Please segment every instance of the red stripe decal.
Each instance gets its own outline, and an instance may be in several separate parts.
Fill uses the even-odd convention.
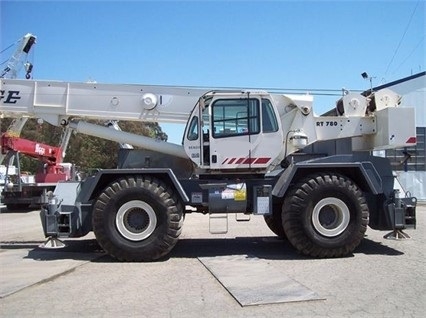
[[[253,164],[255,162],[256,158],[246,158],[243,163],[244,164]]]
[[[257,158],[257,160],[253,163],[258,164],[265,164],[269,162],[271,158]]]
[[[233,157],[235,158],[227,158],[221,163],[224,164],[266,164],[272,159],[270,158],[265,157],[255,158],[237,158]]]
[[[416,137],[411,137],[405,142],[411,144],[415,144],[416,142]]]

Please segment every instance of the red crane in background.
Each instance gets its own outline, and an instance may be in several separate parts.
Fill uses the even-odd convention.
[[[63,163],[64,152],[67,142],[62,143],[60,147],[56,147],[41,143],[18,137],[8,132],[2,134],[0,138],[1,152],[5,157],[5,162],[9,163],[6,170],[5,182],[4,187],[1,193],[1,202],[6,205],[8,209],[13,211],[26,209],[32,205],[39,205],[43,203],[43,198],[46,193],[55,189],[57,183],[60,181],[70,180],[73,173],[72,165]],[[20,162],[20,154],[31,157],[37,160],[41,163],[39,169],[36,173],[33,180],[29,178],[25,181],[25,175],[21,173]],[[17,168],[17,175],[9,175],[9,167],[12,162],[16,162]],[[68,141],[70,134],[65,134],[63,140]]]
[[[64,167],[60,165],[63,160],[63,151],[61,147],[56,147],[18,137],[8,135],[6,132],[1,137],[1,148],[2,154],[6,154],[10,151],[15,152],[29,156],[38,160],[44,164],[42,168],[35,176],[35,182],[37,183],[56,182],[69,179],[70,175],[64,171]]]

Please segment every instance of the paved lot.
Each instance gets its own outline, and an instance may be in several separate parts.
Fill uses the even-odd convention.
[[[180,241],[167,260],[154,263],[123,263],[112,260],[101,251],[92,236],[69,242],[67,248],[46,251],[37,247],[44,240],[36,211],[25,213],[5,213],[4,209],[0,215],[0,317],[73,317],[77,316],[96,317],[336,317],[422,317],[426,309],[426,205],[418,207],[418,230],[408,232],[412,238],[405,241],[383,240],[384,233],[368,229],[367,236],[353,255],[346,258],[321,260],[305,258],[299,255],[284,242],[277,240],[264,223],[262,217],[252,217],[251,222],[236,222],[230,219],[228,235],[211,235],[208,231],[208,217],[201,215],[187,215]],[[270,275],[279,279],[283,274],[317,294],[320,300],[278,303],[252,306],[242,306],[211,273],[201,261],[207,259],[219,259],[216,257],[260,260],[265,265]],[[256,279],[256,272],[244,265],[245,277]],[[223,267],[234,265],[223,261]]]

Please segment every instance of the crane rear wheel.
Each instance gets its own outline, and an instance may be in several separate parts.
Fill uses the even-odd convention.
[[[113,182],[102,191],[94,205],[92,220],[93,228],[97,241],[108,254],[122,261],[155,261],[168,254],[175,245],[181,232],[183,220],[183,208],[171,189],[158,179],[144,176],[122,178]]]

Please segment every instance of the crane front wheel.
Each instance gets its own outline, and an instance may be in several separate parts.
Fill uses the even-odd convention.
[[[97,241],[108,254],[122,261],[154,261],[168,254],[175,245],[181,232],[183,220],[183,211],[182,206],[171,189],[158,179],[149,177],[123,177],[107,186],[99,196],[94,206],[92,218],[93,228]]]
[[[369,219],[369,210],[364,196],[362,192],[353,181],[343,175],[319,173],[310,176],[299,183],[289,191],[284,201],[282,218],[284,230],[290,243],[303,254],[316,257],[340,257],[350,254],[359,245],[365,234]]]

